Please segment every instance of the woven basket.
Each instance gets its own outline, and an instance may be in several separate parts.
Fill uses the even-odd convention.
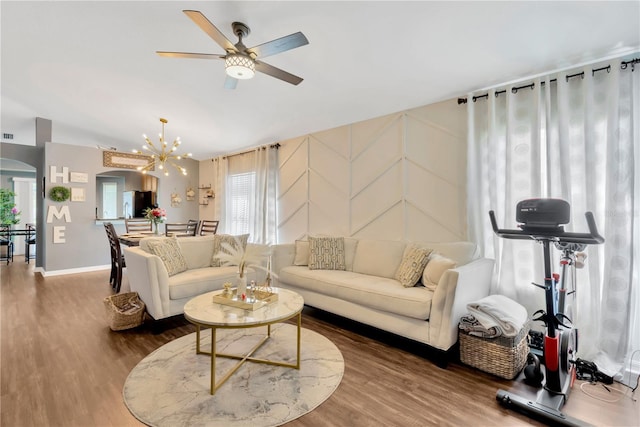
[[[481,370],[509,380],[515,378],[524,367],[529,350],[527,338],[529,328],[527,324],[515,337],[482,338],[470,335],[461,329],[459,334],[460,348],[460,358],[463,363]]]
[[[117,331],[133,328],[142,324],[144,320],[145,310],[145,305],[139,297],[137,292],[123,293],[117,294],[107,297],[103,300],[109,325],[112,330]]]

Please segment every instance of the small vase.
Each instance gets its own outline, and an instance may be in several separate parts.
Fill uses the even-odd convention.
[[[245,275],[240,276],[239,274],[237,281],[237,294],[238,298],[241,298],[242,294],[246,294],[247,288],[247,280],[246,275]]]
[[[157,222],[152,223],[154,224],[154,233],[155,235],[159,235],[160,234],[158,224]]]

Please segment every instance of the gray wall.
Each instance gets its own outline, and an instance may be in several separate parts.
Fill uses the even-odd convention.
[[[62,218],[58,219],[54,217],[51,223],[45,224],[46,235],[45,242],[46,258],[43,269],[47,272],[75,269],[84,269],[90,267],[110,264],[109,247],[103,225],[95,221],[97,203],[96,182],[96,174],[114,170],[113,168],[105,168],[102,164],[102,151],[94,148],[54,143],[48,143],[45,147],[46,178],[45,189],[47,196],[44,203],[44,219],[50,206],[57,206],[59,210],[64,204],[69,207],[71,222],[67,222]],[[189,219],[198,219],[198,202],[187,202],[184,195],[187,187],[193,185],[192,181],[198,177],[198,162],[191,159],[182,160],[189,171],[190,175],[186,177],[174,171],[168,177],[153,172],[149,173],[159,178],[157,197],[158,205],[166,209],[170,222],[185,222]],[[77,187],[85,189],[86,199],[83,203],[68,201],[61,203],[51,201],[48,196],[48,192],[53,186]],[[88,173],[88,183],[62,183],[60,178],[53,184],[50,179],[50,166],[55,166],[58,172],[62,172],[63,167],[68,167],[70,172]],[[53,243],[54,226],[65,226],[65,243]],[[182,195],[183,201],[179,207],[170,207],[170,192],[178,191]],[[115,224],[116,230],[120,233],[124,232],[124,224]]]
[[[111,171],[118,173],[123,171],[102,167],[102,151],[95,148],[55,143],[47,143],[42,146],[30,146],[18,144],[0,143],[0,157],[24,162],[36,168],[36,178],[38,194],[43,194],[43,180],[46,176],[44,192],[45,198],[37,197],[37,240],[39,244],[36,261],[36,267],[40,267],[45,273],[104,266],[110,263],[109,249],[103,225],[97,224],[95,219],[96,199],[96,174]],[[198,187],[199,163],[192,159],[181,160],[190,173],[186,177],[174,171],[169,177],[151,173],[159,178],[157,197],[158,204],[167,210],[168,218],[171,222],[184,222],[190,219],[198,219],[198,201],[186,201],[185,194],[187,187]],[[85,188],[86,198],[84,202],[71,202],[59,203],[51,201],[48,196],[48,191],[54,186],[59,186]],[[82,172],[88,175],[88,183],[71,183],[63,184],[59,178],[56,183],[50,183],[50,166],[56,166],[58,172],[62,172],[63,167],[68,167],[70,172]],[[67,223],[62,219],[55,219],[49,224],[45,223],[50,205],[60,207],[68,204],[72,222]],[[65,226],[65,243],[53,243],[53,226]],[[183,203],[178,207],[170,207],[170,192],[177,192],[182,195]],[[124,225],[116,225],[117,232],[124,232]]]
[[[12,178],[18,177],[23,178],[36,178],[36,173],[34,172],[8,171],[4,170],[0,170],[0,188],[5,188],[13,191],[13,183]]]

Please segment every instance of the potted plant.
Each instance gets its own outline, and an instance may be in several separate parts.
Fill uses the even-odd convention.
[[[0,224],[7,225],[14,225],[20,222],[20,212],[17,208],[15,202],[15,193],[7,189],[0,188]]]

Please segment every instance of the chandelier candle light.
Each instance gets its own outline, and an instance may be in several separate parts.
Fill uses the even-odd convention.
[[[181,143],[180,136],[175,139],[170,147],[168,145],[164,135],[164,125],[168,122],[167,119],[161,118],[159,119],[162,124],[162,131],[159,135],[160,139],[160,148],[155,146],[151,140],[144,133],[143,136],[146,142],[142,149],[149,153],[152,159],[146,166],[141,166],[136,169],[140,171],[145,175],[154,165],[158,164],[158,169],[163,170],[165,176],[170,175],[165,164],[167,162],[172,165],[184,175],[188,175],[186,169],[175,163],[174,160],[180,160],[184,157],[191,157],[193,153],[188,153],[183,156],[175,153]],[[147,154],[142,151],[136,150],[134,148],[133,152],[139,154]]]

